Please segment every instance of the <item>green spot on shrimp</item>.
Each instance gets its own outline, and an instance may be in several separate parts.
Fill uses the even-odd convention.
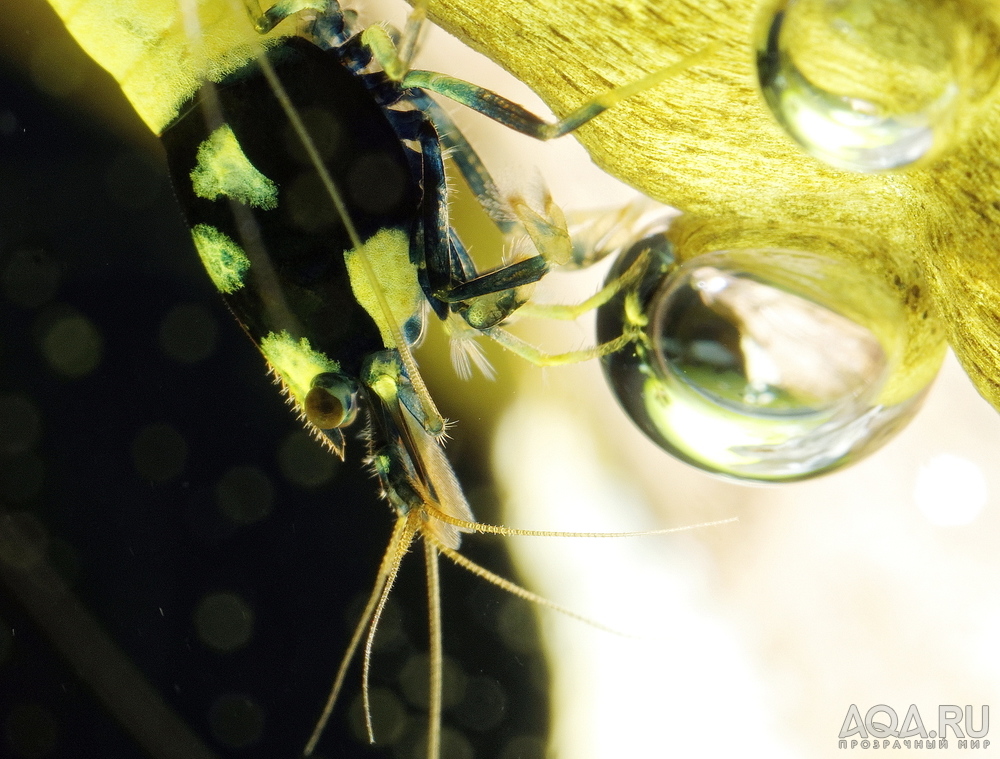
[[[199,255],[205,268],[216,287],[222,294],[230,294],[242,288],[244,275],[250,267],[250,261],[243,249],[232,239],[214,227],[206,224],[199,224],[192,228],[192,237]]]
[[[197,164],[190,174],[194,191],[197,196],[213,201],[220,196],[229,197],[246,205],[264,210],[274,210],[278,204],[278,189],[276,184],[255,168],[244,153],[230,126],[225,124],[217,129],[198,147]]]
[[[283,329],[280,333],[270,333],[260,341],[260,348],[266,359],[286,385],[300,407],[311,387],[313,378],[318,374],[340,372],[340,364],[323,353],[315,350],[311,346],[308,338],[303,337],[297,340]]]

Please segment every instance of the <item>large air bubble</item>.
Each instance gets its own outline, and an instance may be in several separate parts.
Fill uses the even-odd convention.
[[[675,266],[670,244],[661,233],[637,243],[621,257],[609,276],[616,277],[634,265],[642,268],[642,276],[599,311],[598,339],[606,342],[624,331],[635,337],[632,345],[603,359],[605,373],[622,406],[645,433],[667,451],[703,469],[743,479],[767,481],[800,480],[843,466],[873,451],[916,412],[924,387],[904,398],[887,398],[884,390],[901,363],[907,319],[890,286],[845,263],[807,252],[774,249],[715,251]]]

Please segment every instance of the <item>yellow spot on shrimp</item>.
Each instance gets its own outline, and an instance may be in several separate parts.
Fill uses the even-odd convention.
[[[308,338],[303,337],[297,340],[284,330],[279,333],[270,333],[260,341],[260,349],[269,363],[286,386],[300,409],[304,407],[305,399],[311,387],[313,379],[317,374],[340,371],[340,364],[323,353],[312,349]]]
[[[194,191],[197,196],[213,201],[220,196],[229,197],[246,205],[264,210],[274,210],[278,204],[278,189],[275,183],[255,168],[243,151],[230,126],[225,124],[217,129],[198,147],[197,164],[190,174]]]
[[[216,287],[222,294],[230,294],[244,287],[243,278],[250,265],[250,261],[243,249],[232,239],[214,227],[204,224],[199,224],[192,228],[192,237],[199,255],[205,268]]]
[[[344,254],[353,293],[358,303],[362,305],[378,326],[384,345],[389,348],[396,347],[378,297],[378,289],[383,294],[396,324],[401,328],[413,317],[421,314],[426,300],[418,281],[416,268],[409,258],[409,234],[405,230],[384,228],[363,243],[360,250],[350,250]],[[362,255],[367,257],[374,275],[374,282],[369,279],[362,261]]]

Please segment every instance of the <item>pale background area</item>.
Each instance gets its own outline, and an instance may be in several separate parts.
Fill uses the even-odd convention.
[[[771,487],[742,486],[703,474],[666,456],[635,429],[614,402],[595,363],[544,371],[519,365],[516,387],[508,371],[501,371],[502,396],[512,397],[494,441],[493,465],[505,498],[506,524],[535,529],[622,531],[686,525],[737,515],[740,522],[671,536],[610,540],[513,538],[514,551],[532,590],[639,638],[615,637],[549,611],[540,612],[554,676],[552,756],[576,759],[626,756],[807,758],[858,755],[837,750],[837,736],[851,703],[863,714],[879,702],[893,707],[901,717],[916,702],[928,730],[936,729],[938,704],[974,705],[996,705],[1000,686],[1000,594],[997,585],[1000,418],[977,394],[951,356],[913,424],[885,448],[853,468],[809,482]],[[541,146],[455,107],[449,108],[505,188],[529,187],[541,175],[565,209],[601,208],[628,201],[631,192],[596,169],[572,138]],[[439,31],[430,31],[416,66],[441,70],[492,88],[522,104],[545,111],[528,90]],[[584,318],[577,326],[521,332],[556,349],[579,348],[592,338],[590,322]],[[537,296],[552,301],[584,297],[595,289],[601,275],[555,277]],[[954,747],[933,756],[959,755]]]

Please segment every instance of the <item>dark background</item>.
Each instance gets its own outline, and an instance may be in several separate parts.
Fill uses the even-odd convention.
[[[16,29],[26,58],[0,66],[0,655],[0,757],[297,756],[312,728],[392,528],[393,516],[360,462],[364,446],[353,438],[343,465],[306,440],[264,370],[263,361],[225,309],[201,269],[167,183],[157,142],[129,112],[109,77],[84,62],[54,30]],[[443,566],[446,651],[463,674],[464,694],[445,714],[446,727],[460,737],[446,743],[445,757],[540,757],[547,723],[544,665],[536,648],[532,610],[452,566]],[[406,561],[372,667],[386,710],[399,712],[390,748],[370,749],[356,736],[361,673],[353,667],[319,755],[420,757],[424,689],[408,675],[427,645],[421,549]],[[482,464],[488,441],[459,427],[449,453],[481,519],[495,518],[493,492]],[[474,537],[465,540],[465,553],[504,575],[513,576],[497,539]],[[46,66],[45,51],[62,46],[74,64],[62,72],[75,83],[65,88]],[[252,479],[248,494],[228,488],[234,469]],[[206,642],[204,624],[222,632],[223,649]],[[79,109],[87,102],[117,104],[115,112]],[[172,347],[165,350],[161,332],[174,324]]]

